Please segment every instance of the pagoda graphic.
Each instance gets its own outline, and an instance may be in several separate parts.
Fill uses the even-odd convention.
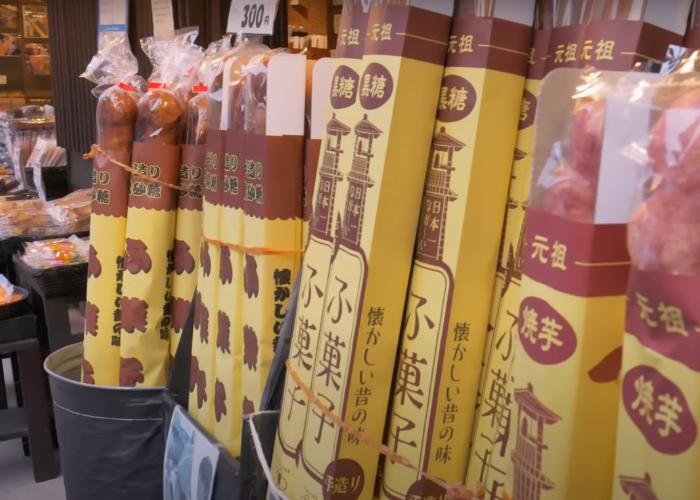
[[[512,460],[514,464],[514,475],[513,498],[519,500],[539,500],[542,490],[550,490],[554,488],[554,483],[544,475],[542,468],[542,459],[543,451],[548,448],[544,443],[544,426],[554,424],[562,419],[545,406],[534,394],[532,384],[528,384],[527,389],[516,389],[513,395],[518,406],[517,417],[517,429],[516,447],[512,454]]]
[[[341,148],[343,137],[349,134],[352,129],[337,119],[334,112],[326,127],[327,135],[322,164],[319,170],[319,183],[312,216],[311,227],[315,235],[330,241],[333,236],[333,218],[337,183],[343,178],[338,169],[340,157],[343,152]]]
[[[351,169],[347,175],[348,189],[340,236],[339,240],[346,246],[353,248],[360,246],[367,191],[375,183],[369,176],[369,168],[373,155],[372,151],[374,139],[381,135],[382,131],[369,121],[366,113],[354,128],[356,139],[355,138],[354,154]]]
[[[619,476],[620,483],[624,493],[629,495],[629,500],[659,500],[652,488],[651,483],[651,478],[649,474],[645,473],[644,477]]]
[[[433,139],[430,156],[430,166],[421,209],[420,226],[416,252],[418,258],[429,262],[442,261],[443,257],[448,206],[449,202],[457,200],[457,194],[450,189],[451,176],[455,168],[453,164],[455,152],[460,150],[466,145],[445,132],[445,127],[441,127],[440,131]]]

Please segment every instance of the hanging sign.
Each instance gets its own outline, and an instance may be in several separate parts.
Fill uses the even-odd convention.
[[[249,1],[245,0],[232,0],[227,25],[227,32],[232,33],[247,34],[270,35],[273,33],[278,1],[276,0]]]
[[[153,22],[153,35],[156,40],[168,40],[174,37],[174,18],[172,0],[151,0],[151,6]]]

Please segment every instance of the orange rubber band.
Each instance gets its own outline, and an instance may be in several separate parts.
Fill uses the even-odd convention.
[[[202,239],[208,243],[220,247],[225,247],[241,253],[244,253],[252,255],[275,255],[298,254],[303,253],[303,249],[291,248],[258,247],[247,246],[238,244],[223,242],[219,240],[203,237]]]
[[[446,498],[450,500],[471,500],[484,498],[485,494],[481,486],[478,492],[474,492],[470,490],[463,485],[452,485],[439,478],[421,470],[410,462],[408,459],[397,453],[384,444],[372,438],[363,432],[356,429],[345,422],[338,416],[327,406],[306,386],[297,373],[292,367],[289,359],[286,363],[287,371],[293,380],[299,387],[306,396],[328,419],[336,424],[359,441],[388,458],[394,463],[398,463],[418,473],[423,477],[435,483],[446,491]]]

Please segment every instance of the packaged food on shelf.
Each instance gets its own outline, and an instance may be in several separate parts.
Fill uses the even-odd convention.
[[[564,0],[555,2],[539,2],[540,29],[536,34],[529,75],[523,99],[523,110],[515,153],[502,243],[498,261],[489,325],[490,337],[487,344],[481,382],[481,398],[468,467],[467,486],[473,488],[484,484],[488,495],[512,494],[512,453],[517,433],[509,427],[515,411],[515,398],[512,374],[521,315],[520,307],[522,295],[523,267],[528,252],[523,246],[527,208],[530,202],[535,122],[535,116],[540,110],[540,81],[554,69],[564,67],[591,67],[612,70],[646,69],[649,61],[663,60],[669,44],[680,43],[685,29],[690,2],[678,2],[671,5],[661,0],[642,2],[586,2]],[[585,133],[571,137],[577,152],[572,165],[558,169],[552,180],[558,180],[558,188],[548,193],[547,203],[556,211],[584,219],[591,216],[591,186],[597,174],[595,158],[600,142],[594,134],[600,127],[602,101],[591,95],[577,103],[576,115],[577,125]],[[575,186],[588,187],[588,191],[576,191]],[[494,414],[504,401],[507,405]],[[570,154],[574,148],[561,154]]]
[[[130,168],[140,175],[132,174],[130,181],[125,236],[124,267],[121,303],[120,373],[119,382],[120,386],[161,386],[165,384],[169,361],[172,278],[174,263],[173,252],[180,166],[180,140],[182,136],[182,124],[187,102],[203,52],[194,42],[198,35],[197,29],[186,28],[176,33],[173,38],[167,40],[143,39],[142,46],[153,64],[153,71],[149,79],[147,92],[139,98]]]
[[[420,469],[451,484],[463,483],[467,470],[468,446],[455,446],[470,440],[495,275],[493,271],[496,265],[507,196],[532,33],[535,2],[501,0],[480,6],[471,1],[457,1],[452,26],[419,222],[416,249],[406,303],[392,391],[393,397],[386,436],[387,445]],[[445,490],[412,468],[387,460],[384,465],[380,498],[400,498],[446,494]]]
[[[369,13],[359,35],[365,41],[360,62],[345,57],[338,61],[331,88],[332,113],[327,124],[326,146],[318,169],[310,238],[302,270],[300,299],[296,318],[287,377],[273,462],[273,476],[278,478],[278,486],[291,497],[332,495],[333,484],[351,484],[354,498],[372,498],[380,453],[330,420],[317,401],[347,423],[378,443],[383,437],[391,391],[391,383],[412,259],[424,179],[427,168],[454,3],[449,1],[373,5],[367,10],[366,2],[356,2],[352,18],[341,24],[354,28],[355,14]],[[357,38],[348,32],[346,42],[355,51]]]
[[[49,202],[44,202],[34,199],[6,200],[0,202],[0,240],[11,237],[34,238],[44,238],[54,236],[60,236],[73,233],[88,232],[89,224],[91,195],[90,190],[78,190],[65,197]]]
[[[700,450],[697,438],[700,402],[700,343],[696,340],[700,326],[697,298],[700,287],[700,249],[698,209],[700,205],[700,166],[697,161],[700,150],[697,134],[700,129],[700,79],[696,73],[679,73],[661,79],[642,82],[628,93],[623,105],[628,114],[622,118],[642,124],[639,136],[628,145],[625,157],[633,159],[639,176],[633,211],[628,225],[627,242],[632,264],[627,292],[625,332],[622,350],[615,472],[612,488],[612,499],[629,498],[630,491],[644,491],[647,498],[693,499],[700,495],[700,479],[696,473]],[[693,53],[689,66],[692,71],[700,54]]]
[[[198,69],[196,81],[191,90],[192,96],[187,104],[185,112],[185,123],[179,176],[181,190],[178,194],[173,263],[170,339],[170,358],[174,357],[178,347],[180,336],[190,309],[193,295],[197,286],[197,272],[202,234],[202,197],[207,133],[210,126],[209,98],[208,91],[217,75],[222,71],[226,53],[230,50],[230,35],[211,43],[206,51]]]
[[[26,264],[35,269],[46,269],[55,267],[87,262],[89,253],[90,240],[86,238],[81,238],[74,235],[68,238],[33,241],[26,244],[24,253],[21,258]]]

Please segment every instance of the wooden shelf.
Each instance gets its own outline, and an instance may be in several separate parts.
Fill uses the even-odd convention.
[[[21,408],[12,408],[8,409],[0,410],[0,441],[9,440],[27,436],[28,432],[24,410]]]

